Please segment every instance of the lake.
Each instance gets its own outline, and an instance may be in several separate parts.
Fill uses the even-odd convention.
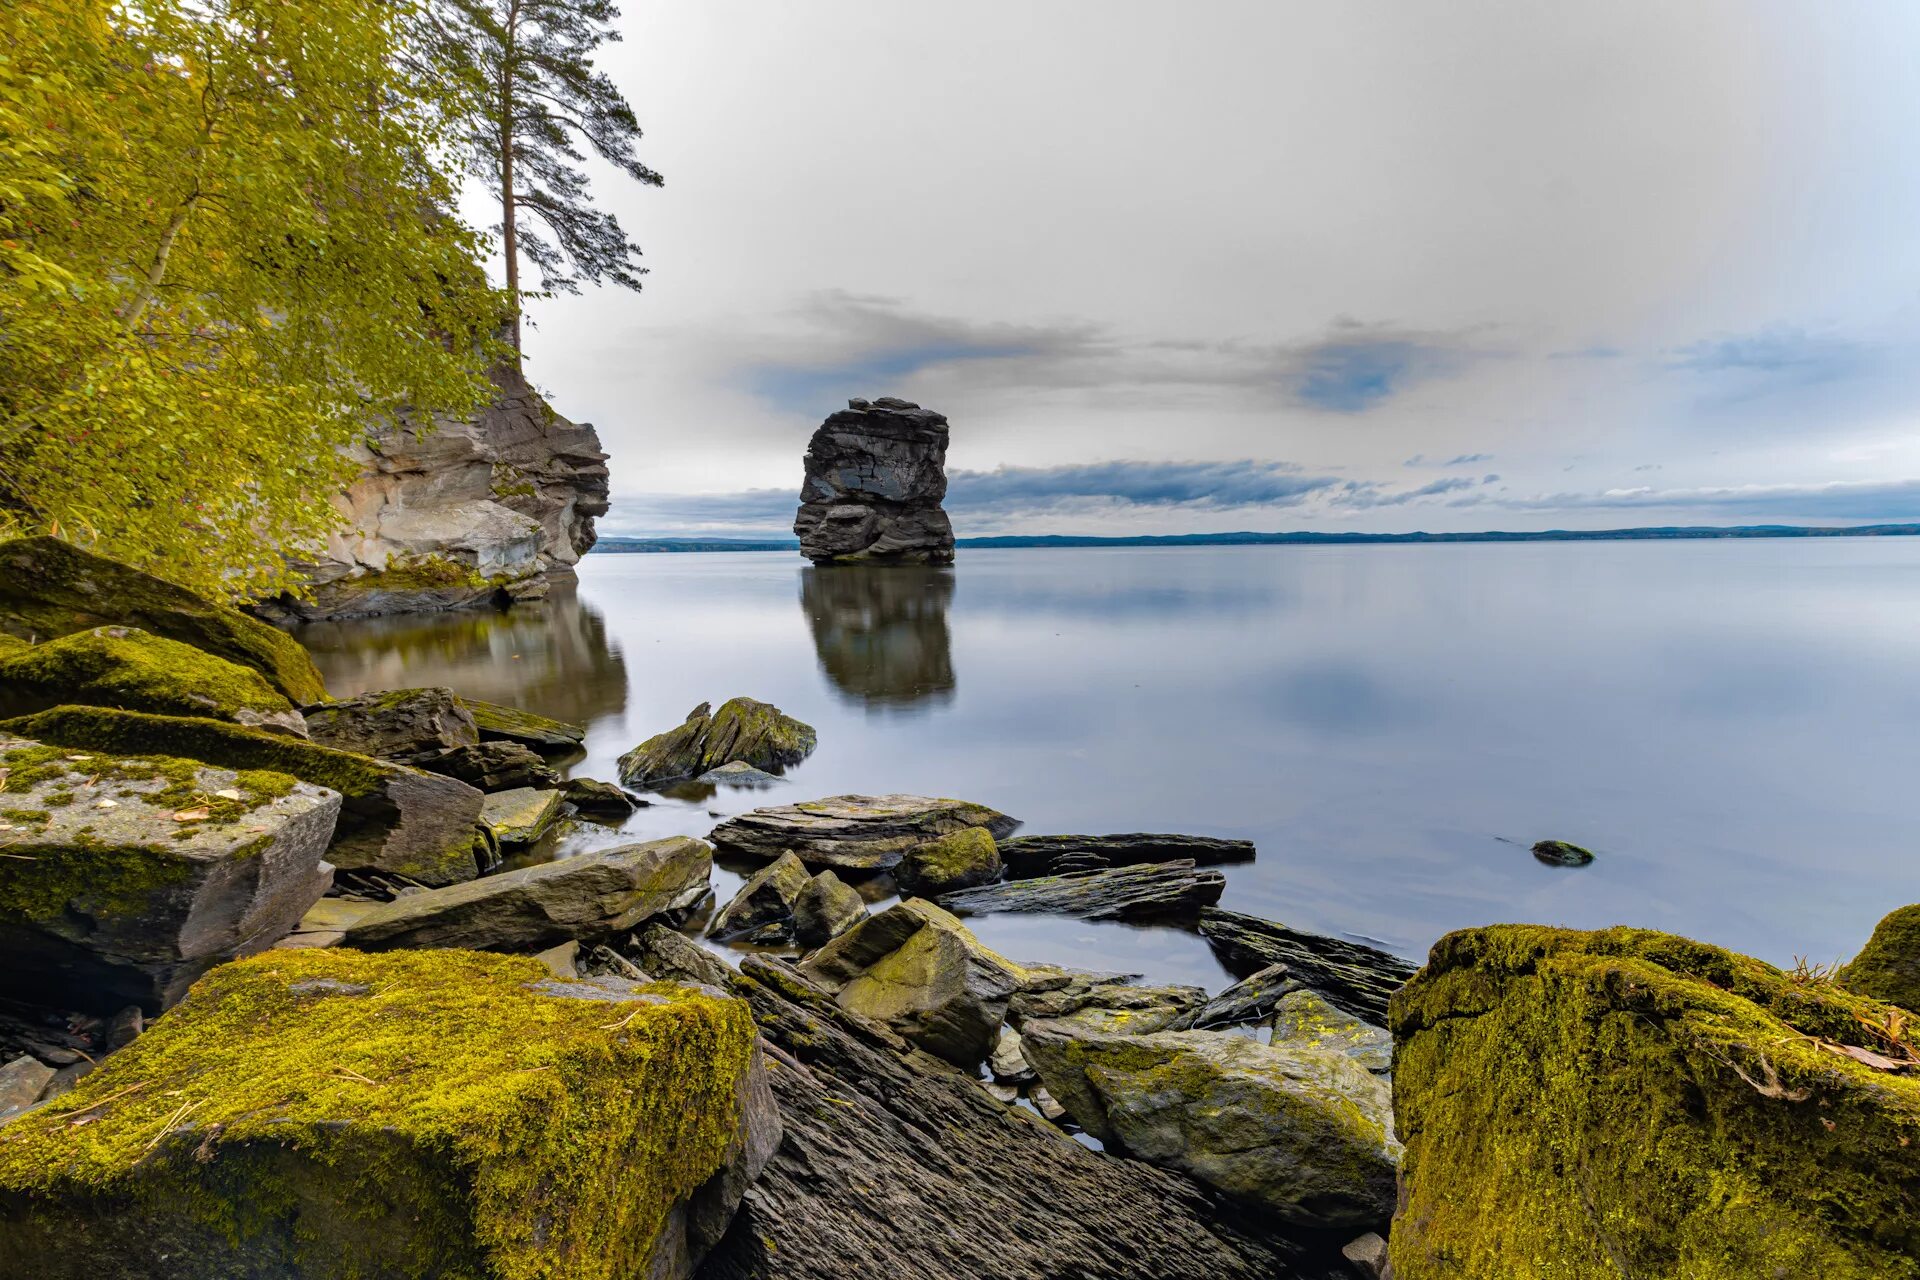
[[[939,794],[983,802],[1023,820],[1025,833],[1167,831],[1252,839],[1258,860],[1228,868],[1223,906],[1386,947],[1413,959],[1451,928],[1515,920],[1588,927],[1627,923],[1681,932],[1784,964],[1848,958],[1889,908],[1920,899],[1914,790],[1920,781],[1920,538],[963,551],[954,570],[810,568],[793,553],[589,555],[576,588],[538,606],[312,625],[300,631],[334,692],[435,684],[589,725],[586,753],[569,772],[612,780],[618,755],[679,722],[696,703],[747,694],[816,726],[820,749],[775,789],[658,797],[619,833],[582,825],[556,852],[675,833],[706,835],[721,814],[845,792]],[[1226,980],[1197,934],[1042,916],[995,916],[968,923],[1006,954],[1219,986]],[[1598,854],[1585,869],[1548,868],[1528,853],[1540,838],[1570,839]],[[722,903],[750,867],[715,871]]]

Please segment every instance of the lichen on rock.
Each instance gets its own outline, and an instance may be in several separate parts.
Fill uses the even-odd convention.
[[[1920,903],[1900,908],[1890,913],[1879,922],[1868,942],[1856,958],[1838,973],[1838,981],[1849,990],[1897,1005],[1911,1012],[1920,1012]]]
[[[637,787],[661,781],[698,776],[725,765],[740,763],[761,770],[777,770],[803,761],[817,745],[816,731],[770,704],[738,696],[724,703],[714,712],[706,702],[694,708],[680,726],[649,739],[619,758],[619,777],[624,784]]]
[[[983,827],[966,827],[908,850],[894,869],[894,875],[904,894],[931,897],[956,890],[989,883],[999,878],[1002,866],[993,835]]]
[[[0,656],[0,715],[18,716],[64,704],[97,705],[151,713],[216,718],[305,737],[308,731],[301,715],[257,670],[234,663],[190,645],[132,627],[112,626],[77,632]]]

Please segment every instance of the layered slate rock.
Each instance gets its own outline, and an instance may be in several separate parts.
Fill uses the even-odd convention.
[[[1131,833],[1100,836],[1078,835],[1021,836],[1002,842],[1001,858],[1015,878],[1034,877],[1133,865],[1186,860],[1203,867],[1253,861],[1256,851],[1251,841],[1171,834]]]
[[[961,915],[1007,912],[1065,914],[1092,920],[1138,920],[1190,918],[1220,899],[1225,877],[1217,871],[1196,869],[1190,860],[1163,864],[1152,864],[988,884],[941,894],[940,905]]]
[[[302,715],[258,672],[188,645],[130,627],[103,627],[75,633],[0,655],[0,715],[18,716],[65,704],[97,705],[147,712],[222,719],[305,737],[309,733]]]
[[[156,716],[94,708],[65,707],[0,724],[0,730],[75,750],[129,753],[174,753],[228,769],[269,769],[342,793],[339,821],[326,858],[340,870],[370,870],[397,874],[430,887],[470,879],[480,871],[474,848],[484,839],[477,824],[483,796],[478,790],[452,779],[278,735],[200,718]]]
[[[1389,1074],[1392,1068],[1393,1042],[1391,1034],[1384,1028],[1366,1023],[1337,1008],[1315,992],[1297,989],[1282,996],[1275,1006],[1271,1020],[1272,1043],[1302,1044],[1343,1054],[1377,1076]]]
[[[215,964],[267,948],[288,932],[331,883],[332,869],[322,859],[342,803],[338,795],[279,773],[220,769],[178,758],[84,753],[0,737],[0,829],[0,966],[11,994],[52,1007],[112,1013],[132,1003],[153,1014],[177,1001],[194,979]]]
[[[715,845],[730,852],[770,859],[790,849],[810,867],[860,871],[890,870],[907,850],[967,827],[981,827],[996,837],[1011,833],[1018,821],[985,806],[958,800],[896,794],[879,796],[843,795],[799,804],[763,807],[725,821],[710,834]]]
[[[885,396],[874,401],[851,399],[848,409],[831,414],[811,438],[805,457],[805,479],[794,527],[803,554],[815,563],[950,564],[955,559],[952,526],[940,504],[946,493],[945,463],[949,426],[945,416],[903,400]]]
[[[930,903],[910,898],[874,916],[814,952],[799,966],[802,974],[828,992],[841,1008],[881,1023],[922,1048],[957,1065],[969,1066],[983,1060],[991,1049],[1010,997],[1023,986],[1022,969],[984,946],[958,920]]]
[[[749,934],[754,942],[782,942],[792,936],[796,904],[811,881],[807,868],[790,852],[751,876],[735,896],[714,918],[707,931],[710,937],[725,939]]]
[[[457,748],[477,745],[480,737],[471,712],[449,688],[414,688],[362,693],[306,709],[309,732],[314,741],[333,748],[408,764],[422,764]]]
[[[418,768],[455,778],[483,791],[497,791],[517,788],[554,789],[561,787],[561,779],[539,754],[516,742],[488,741],[469,746],[456,747],[420,761]],[[632,805],[628,803],[624,812],[631,813]]]
[[[26,640],[41,641],[103,626],[135,627],[258,671],[276,691],[296,706],[318,702],[327,697],[320,675],[299,643],[270,625],[213,602],[185,588],[50,537],[34,537],[0,543],[0,631]]]
[[[766,703],[738,696],[723,703],[717,712],[704,702],[692,710],[680,726],[645,741],[618,759],[620,781],[636,788],[655,782],[700,776],[725,765],[742,764],[758,770],[778,770],[800,762],[817,746],[816,730]]]
[[[831,871],[822,871],[811,878],[795,900],[793,911],[793,941],[803,949],[813,950],[854,927],[869,916],[867,906],[859,892],[843,882]]]
[[[1341,1055],[1298,1046],[1266,1046],[1246,1037],[1201,1031],[1163,1032],[1137,1036],[1096,1034],[1042,1020],[1022,1027],[1022,1050],[1049,1092],[1084,1130],[1136,1157],[1183,1171],[1224,1192],[1272,1211],[1286,1221],[1312,1228],[1367,1227],[1385,1222],[1393,1210],[1399,1147],[1393,1136],[1391,1102],[1386,1084]]]
[[[568,778],[561,786],[562,794],[581,816],[597,821],[617,823],[635,812],[636,804],[623,790],[612,784],[589,778]]]
[[[487,795],[481,809],[480,822],[501,846],[533,844],[549,832],[560,817],[563,799],[557,790],[529,788],[518,788]]]
[[[1003,870],[993,835],[983,827],[968,827],[908,850],[894,869],[894,877],[903,894],[930,897],[996,881]]]
[[[584,727],[516,708],[473,698],[463,698],[464,703],[473,719],[482,740],[516,742],[545,756],[569,754],[581,748],[586,732]]]
[[[1008,1018],[1016,1025],[1045,1021],[1057,1026],[1105,1034],[1140,1035],[1164,1030],[1182,1020],[1207,999],[1204,989],[1191,986],[1136,986],[1130,975],[1088,974],[1030,965],[1028,984],[1010,1000]],[[1065,974],[1065,981],[1055,985],[1055,973]]]
[[[1244,914],[1210,907],[1201,912],[1199,929],[1227,970],[1244,977],[1270,965],[1286,964],[1293,978],[1327,996],[1335,1005],[1366,1021],[1384,1025],[1389,997],[1415,972],[1415,966],[1376,948],[1305,931]]]
[[[703,1280],[827,1280],[900,1274],[905,1259],[917,1280],[1052,1280],[1330,1280],[1334,1272],[1308,1262],[1284,1235],[1237,1206],[1226,1213],[1186,1178],[1142,1162],[1113,1159],[1087,1149],[1022,1110],[998,1103],[972,1080],[907,1045],[884,1027],[846,1012],[789,966],[761,956],[746,956],[739,973],[670,930],[655,926],[640,936],[640,962],[653,975],[717,984],[748,1001],[778,1067],[768,1073],[784,1119],[787,1138],[745,1199],[731,1229],[702,1269]]]
[[[556,981],[534,959],[449,951],[372,956],[340,951],[279,952],[217,969],[178,1008],[59,1102],[0,1128],[0,1270],[58,1280],[143,1276],[215,1280],[244,1275],[340,1280],[365,1276],[577,1277],[688,1276],[697,1260],[691,1223],[699,1209],[711,1217],[744,1188],[726,1163],[765,1149],[769,1135],[741,1132],[772,1113],[748,1105],[758,1085],[752,1019],[741,1001],[689,987],[607,980]]]
[[[1920,903],[1900,908],[1890,913],[1878,923],[1869,941],[1857,957],[1840,971],[1837,979],[1849,990],[1914,1011],[1920,1011]]]
[[[1300,983],[1294,979],[1286,964],[1273,964],[1265,967],[1228,987],[1173,1024],[1170,1029],[1213,1029],[1261,1021],[1271,1015],[1285,996],[1300,989]]]
[[[344,945],[360,949],[456,947],[486,950],[538,950],[571,938],[594,939],[629,930],[651,917],[691,905],[707,892],[712,850],[703,842],[687,837],[673,837],[639,844],[598,850],[461,884],[404,896],[369,910],[346,926]]]
[[[1531,926],[1500,926],[1450,934],[1435,944],[1426,967],[1393,1001],[1394,1091],[1407,1191],[1390,1234],[1392,1266],[1400,1280],[1534,1275],[1545,1258],[1568,1280],[1660,1275],[1716,1280],[1785,1276],[1848,1280],[1914,1275],[1920,1251],[1920,1079],[1897,1065],[1909,1055],[1891,1037],[1905,1034],[1894,1008],[1699,942],[1650,931],[1621,929],[1584,933]]]

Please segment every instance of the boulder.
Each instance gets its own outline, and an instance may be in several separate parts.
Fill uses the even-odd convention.
[[[71,1280],[142,1276],[218,1280],[239,1276],[688,1276],[698,1259],[689,1219],[710,1186],[724,1193],[728,1160],[778,1134],[742,1135],[741,1125],[770,1120],[747,1101],[757,1089],[754,1023],[743,1003],[704,989],[610,979],[555,981],[535,959],[446,951],[371,956],[341,951],[282,952],[216,969],[179,1008],[60,1101],[9,1123],[0,1142],[0,1263],[9,1274]]]
[[[756,942],[784,940],[792,935],[795,906],[800,895],[810,882],[809,873],[797,857],[789,853],[754,874],[713,920],[707,930],[708,936],[724,939],[752,933]]]
[[[0,656],[0,715],[18,716],[65,704],[95,705],[147,712],[213,718],[305,737],[309,733],[302,715],[257,671],[185,644],[134,628],[115,626],[77,632]]]
[[[1532,845],[1531,852],[1537,860],[1548,865],[1562,867],[1579,867],[1589,865],[1594,859],[1594,855],[1588,849],[1560,840],[1542,840]]]
[[[478,824],[482,793],[456,780],[274,734],[206,719],[156,716],[92,708],[64,707],[0,724],[0,731],[73,749],[136,754],[176,754],[227,769],[269,769],[339,792],[343,798],[333,842],[327,849],[326,859],[340,870],[370,870],[398,875],[427,886],[455,883],[479,874],[475,844],[485,841]]]
[[[487,795],[482,804],[480,822],[501,846],[534,844],[551,829],[561,814],[562,798],[558,790],[516,789]]]
[[[1398,1155],[1388,1086],[1341,1055],[1292,1046],[1265,1046],[1248,1037],[1200,1031],[1164,1032],[1135,1036],[1098,1034],[1037,1020],[1022,1027],[1023,1052],[1048,1090],[1087,1133],[1138,1158],[1171,1167],[1304,1228],[1327,1229],[1384,1224],[1393,1210]]]
[[[417,766],[457,748],[475,746],[480,738],[471,713],[450,688],[411,688],[359,694],[305,709],[309,732],[315,742],[335,749]]]
[[[0,1125],[34,1105],[39,1100],[55,1076],[56,1070],[30,1055],[21,1055],[0,1067]]]
[[[464,702],[483,741],[506,741],[519,743],[543,755],[567,755],[581,749],[586,732],[585,728],[523,710],[477,699],[465,698]]]
[[[793,911],[793,941],[802,948],[810,951],[821,946],[851,929],[868,917],[866,902],[857,891],[843,882],[832,871],[822,871],[811,878],[795,900]]]
[[[1008,1019],[1022,1028],[1029,1022],[1047,1021],[1054,1025],[1105,1034],[1126,1035],[1150,1034],[1168,1028],[1190,1014],[1206,1000],[1205,990],[1191,986],[1135,986],[1125,975],[1073,974],[1064,986],[1053,986],[1050,977],[1030,982],[1010,1000]],[[1029,975],[1048,971],[1028,968]]]
[[[1209,906],[1201,911],[1199,928],[1224,967],[1241,978],[1273,964],[1285,964],[1296,981],[1327,996],[1335,1005],[1364,1020],[1384,1025],[1388,999],[1416,971],[1413,965],[1377,948],[1290,928],[1283,924]]]
[[[322,701],[327,695],[321,677],[301,645],[282,631],[172,583],[50,537],[31,537],[0,543],[0,631],[37,642],[103,626],[130,627],[185,644],[259,672],[280,695],[296,706]]]
[[[589,778],[569,778],[560,785],[562,794],[581,816],[596,821],[617,824],[633,814],[637,805],[622,789],[612,784]]]
[[[814,728],[786,715],[773,705],[738,696],[724,703],[716,713],[704,702],[692,710],[680,726],[649,739],[618,759],[619,776],[623,784],[636,787],[667,780],[694,777],[733,763],[759,770],[779,769],[798,763],[814,750],[817,740]]]
[[[272,771],[223,769],[171,757],[74,752],[29,741],[0,738],[5,857],[0,859],[0,964],[10,991],[39,1005],[112,1014],[133,1003],[154,1014],[178,1000],[193,980],[213,965],[269,947],[289,931],[331,884],[332,868],[322,859],[342,804],[338,794]]]
[[[1274,964],[1259,970],[1227,988],[1172,1024],[1169,1030],[1212,1029],[1262,1021],[1268,1017],[1286,994],[1300,988],[1285,964]]]
[[[1837,973],[1837,980],[1849,990],[1914,1011],[1920,1011],[1920,903],[1896,909],[1879,922],[1867,944],[1855,959]]]
[[[1394,1091],[1407,1189],[1389,1237],[1393,1272],[1402,1280],[1551,1273],[1563,1277],[1682,1276],[1702,1280],[1796,1277],[1850,1280],[1914,1275],[1920,1252],[1920,1080],[1898,1064],[1911,1058],[1904,1014],[1826,982],[1672,935],[1623,927],[1588,933],[1534,926],[1498,926],[1449,934],[1436,943],[1423,970],[1393,1001]]]
[[[810,867],[862,871],[891,869],[908,849],[968,827],[982,827],[996,837],[1012,832],[1017,821],[982,805],[962,801],[895,794],[879,796],[844,795],[811,802],[759,808],[722,822],[710,835],[717,848],[769,860],[790,849]]]
[[[561,786],[559,775],[535,752],[519,743],[498,740],[453,748],[420,761],[418,768],[457,779],[483,791],[498,791],[518,788],[555,789]]]
[[[932,897],[968,887],[987,884],[998,879],[1003,870],[993,835],[983,827],[967,827],[924,844],[908,849],[894,868],[894,877],[903,895]]]
[[[1219,871],[1196,869],[1189,860],[1171,863],[1140,865],[980,885],[939,895],[940,904],[959,915],[1005,912],[1051,912],[1095,920],[1146,920],[1194,917],[1204,907],[1217,902],[1224,889],[1224,877]]]
[[[672,838],[594,851],[461,884],[406,895],[373,908],[346,927],[345,946],[366,950],[402,948],[460,947],[484,950],[539,950],[569,938],[595,939],[627,930],[654,916],[690,905],[707,892],[712,852],[702,841],[685,837]]]
[[[1027,878],[1132,865],[1189,860],[1200,867],[1254,861],[1256,847],[1249,841],[1171,834],[1133,833],[1100,836],[1082,835],[1021,836],[1003,842],[999,853],[1013,878]]]
[[[832,413],[812,436],[805,457],[805,478],[794,526],[804,556],[816,564],[858,562],[885,564],[952,564],[955,555],[952,525],[940,505],[947,489],[944,468],[949,428],[945,416],[903,400],[883,396],[875,401],[851,400],[848,409]]]
[[[1310,1046],[1342,1054],[1376,1075],[1388,1075],[1392,1070],[1393,1042],[1391,1034],[1383,1028],[1367,1024],[1337,1008],[1316,992],[1295,989],[1281,997],[1276,1004],[1271,1021],[1272,1043]]]
[[[839,1007],[892,1028],[897,1034],[955,1065],[971,1066],[983,1060],[991,1050],[1011,996],[1022,987],[1022,969],[982,945],[957,919],[930,903],[911,898],[875,915],[818,949],[799,966],[799,972],[832,995]]]

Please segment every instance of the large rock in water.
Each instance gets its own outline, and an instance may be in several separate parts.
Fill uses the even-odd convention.
[[[845,795],[796,804],[765,807],[731,818],[715,828],[710,837],[721,849],[770,860],[791,849],[809,866],[859,871],[885,870],[897,865],[906,850],[968,827],[982,827],[997,838],[1013,831],[1018,821],[982,805],[958,800],[894,794],[881,796]]]
[[[101,627],[53,639],[0,656],[0,716],[18,716],[65,704],[98,705],[145,712],[221,719],[306,737],[309,732],[304,718],[258,671],[185,644],[130,627]]]
[[[1002,912],[1026,913],[1051,912],[1095,920],[1145,920],[1195,917],[1201,908],[1217,903],[1224,889],[1224,877],[1219,871],[1196,869],[1191,860],[1168,863],[1124,866],[1109,869],[986,884],[942,894],[938,899],[943,907],[962,915]]]
[[[340,951],[277,952],[211,972],[183,1003],[58,1102],[0,1129],[0,1274],[68,1280],[403,1277],[684,1277],[753,1171],[726,1167],[748,1153],[765,1158],[772,1112],[751,1102],[764,1094],[748,1007],[713,991],[609,979],[557,981],[534,959],[447,951],[370,956]]]
[[[1890,913],[1878,923],[1869,941],[1856,958],[1839,972],[1836,979],[1849,990],[1900,1006],[1911,1012],[1920,1012],[1920,903],[1900,908]]]
[[[766,703],[738,696],[723,703],[717,712],[704,702],[690,711],[681,726],[650,738],[618,759],[620,782],[635,787],[666,780],[695,777],[729,764],[741,763],[759,770],[780,769],[800,762],[817,746],[816,730]]]
[[[269,947],[287,933],[331,884],[331,869],[322,859],[341,805],[339,795],[274,772],[221,770],[178,758],[81,753],[0,736],[0,848],[0,964],[9,996],[45,1005],[110,1013],[134,1003],[155,1014],[180,998],[194,979],[216,964]]]
[[[1392,1263],[1399,1280],[1550,1275],[1572,1280],[1662,1276],[1723,1280],[1782,1277],[1865,1280],[1920,1275],[1920,1082],[1905,1068],[1911,1037],[1893,1008],[1719,949],[1662,933],[1622,928],[1586,933],[1531,926],[1500,926],[1450,934],[1434,946],[1426,968],[1393,1000],[1394,1092],[1406,1191],[1391,1234]]]
[[[294,705],[316,703],[328,696],[319,674],[301,644],[272,626],[204,598],[180,586],[47,536],[0,542],[0,631],[30,641],[40,641],[102,626],[134,627],[196,648],[257,671]]]
[[[903,400],[883,396],[875,401],[851,400],[848,409],[831,414],[812,436],[805,458],[805,479],[794,527],[804,556],[818,564],[852,562],[907,564],[951,564],[955,556],[952,526],[940,504],[947,490],[944,469],[949,427],[945,416]]]
[[[428,425],[409,420],[371,431],[351,452],[362,473],[335,501],[346,524],[329,538],[323,553],[301,567],[315,587],[308,601],[282,596],[258,607],[283,622],[462,607],[541,593],[549,581],[572,577],[574,564],[595,542],[593,519],[608,510],[607,458],[591,425],[572,423],[553,412],[516,370],[500,369],[495,374],[496,397],[468,420],[437,417]]]
[[[1174,834],[1130,833],[1110,835],[1051,835],[1021,836],[1004,842],[1000,854],[1014,878],[1036,877],[1133,865],[1186,860],[1201,866],[1252,861],[1257,851],[1251,841]]]

